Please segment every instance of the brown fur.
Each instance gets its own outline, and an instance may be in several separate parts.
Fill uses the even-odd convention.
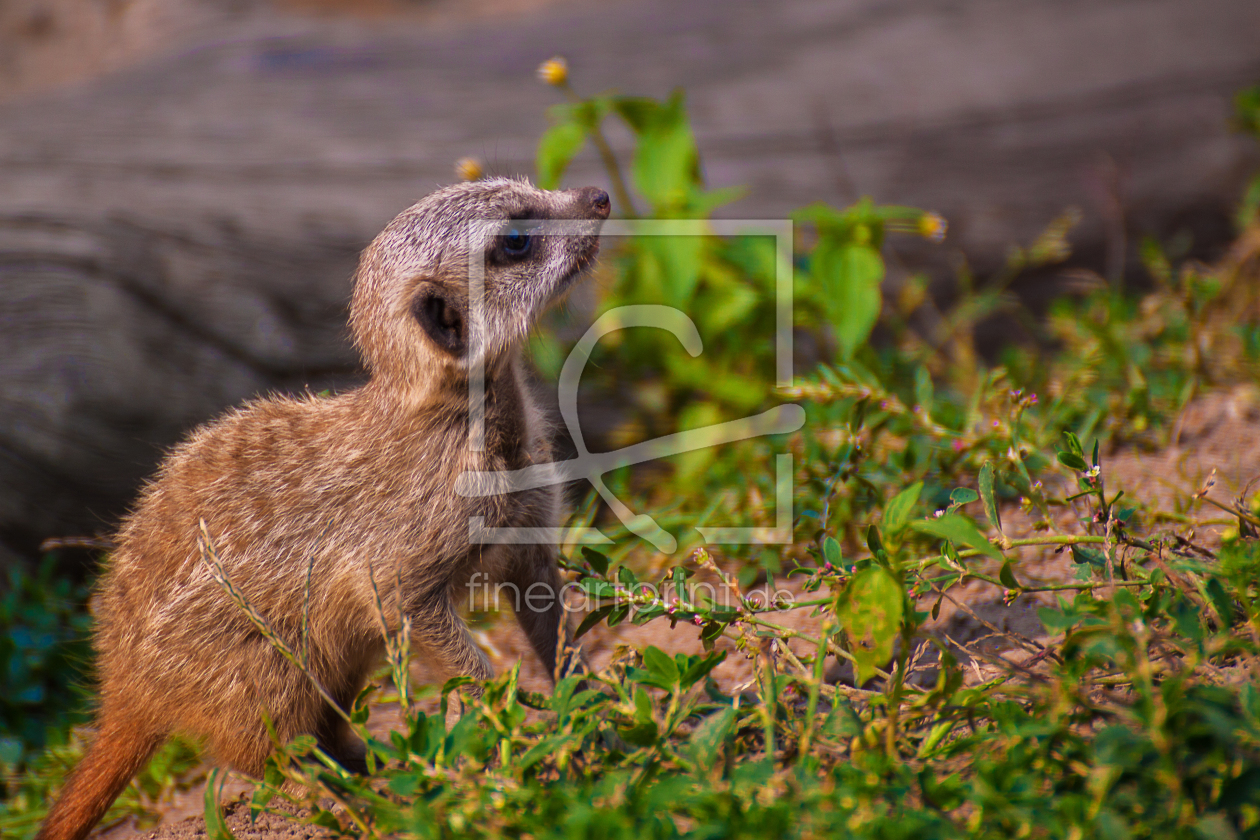
[[[552,547],[470,545],[468,517],[482,515],[490,528],[555,526],[559,501],[556,487],[482,498],[457,497],[451,486],[462,471],[509,470],[552,459],[547,436],[524,380],[517,348],[541,310],[595,257],[597,224],[608,216],[607,195],[595,189],[546,193],[520,181],[498,179],[443,188],[397,217],[364,252],[355,278],[350,327],[372,376],[366,386],[338,396],[273,397],[250,403],[197,430],[171,453],[123,526],[100,587],[95,637],[100,685],[98,736],[39,833],[39,840],[76,840],[86,835],[131,777],[165,739],[176,732],[205,739],[218,761],[258,776],[273,745],[262,720],[265,711],[282,741],[309,732],[348,767],[362,764],[362,749],[307,679],[269,644],[216,583],[197,549],[198,522],[204,520],[231,581],[294,649],[302,649],[301,626],[309,563],[310,667],[342,707],[350,705],[384,648],[369,576],[374,573],[389,617],[406,611],[420,652],[449,674],[488,679],[493,673],[451,600],[477,570],[525,590],[538,581],[560,588]],[[538,237],[528,259],[506,258],[498,238],[474,244],[486,252],[484,338],[468,334],[468,251],[462,244],[466,220],[477,219],[583,219],[591,235]],[[553,673],[563,610],[558,602],[544,612],[520,609],[518,619],[546,669]],[[468,360],[480,355],[485,360],[485,450],[469,448]]]

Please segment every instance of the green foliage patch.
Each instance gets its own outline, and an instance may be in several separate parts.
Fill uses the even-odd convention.
[[[73,723],[82,722],[86,693],[81,687],[85,666],[91,657],[88,636],[90,620],[85,611],[87,588],[58,575],[53,558],[47,557],[32,574],[19,567],[9,568],[5,585],[0,590],[0,682],[5,688],[0,694],[0,767],[13,768],[20,765]]]

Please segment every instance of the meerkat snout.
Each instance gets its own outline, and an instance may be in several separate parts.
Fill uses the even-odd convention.
[[[567,289],[599,252],[599,226],[610,214],[608,195],[598,188],[548,192],[519,180],[497,179],[444,187],[394,218],[364,252],[353,281],[350,328],[371,377],[363,387],[340,394],[261,398],[199,428],[170,453],[122,526],[99,586],[94,637],[100,688],[96,738],[40,830],[38,840],[81,840],[154,751],[174,732],[202,739],[220,762],[257,776],[273,746],[267,727],[285,742],[304,732],[347,768],[364,769],[364,749],[310,679],[267,641],[211,574],[198,544],[199,522],[214,541],[223,574],[293,650],[305,650],[307,666],[326,694],[348,709],[384,650],[381,626],[409,617],[417,650],[446,674],[488,679],[494,672],[455,608],[477,580],[493,583],[496,606],[506,600],[547,672],[556,675],[568,635],[553,544],[487,545],[473,538],[473,527],[553,534],[559,525],[560,491],[554,486],[470,499],[454,492],[462,473],[509,472],[553,460],[548,429],[528,384],[518,347],[543,309]],[[483,445],[469,445],[471,363],[481,363]]]

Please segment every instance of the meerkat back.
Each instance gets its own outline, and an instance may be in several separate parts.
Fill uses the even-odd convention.
[[[37,840],[78,840],[86,835],[157,748],[175,732],[205,741],[217,761],[256,776],[273,747],[263,714],[283,741],[306,732],[348,769],[363,769],[363,749],[307,676],[286,660],[223,591],[197,541],[202,521],[227,578],[290,646],[308,650],[312,675],[343,709],[350,705],[381,653],[383,641],[372,589],[377,581],[387,617],[408,615],[419,651],[448,673],[486,679],[494,674],[457,613],[451,596],[476,572],[524,591],[541,582],[560,592],[553,545],[483,546],[469,542],[470,519],[495,527],[554,527],[559,501],[555,487],[467,499],[453,492],[456,478],[464,472],[503,471],[551,460],[548,438],[525,384],[519,346],[539,315],[595,259],[599,224],[609,215],[609,199],[602,190],[541,191],[520,180],[494,179],[441,189],[397,216],[363,253],[354,281],[350,328],[370,375],[364,387],[336,396],[274,397],[249,403],[200,428],[171,452],[123,525],[101,581],[94,636],[99,684],[95,739],[42,826]],[[558,640],[566,630],[558,596],[542,608],[517,605],[517,618],[545,667],[555,673]],[[482,371],[484,447],[469,448],[469,375]],[[549,219],[578,222],[567,235],[541,236],[536,224]],[[470,295],[470,267],[479,275]]]

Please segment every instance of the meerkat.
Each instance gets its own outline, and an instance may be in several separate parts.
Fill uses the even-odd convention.
[[[397,216],[364,252],[353,280],[349,328],[370,376],[364,386],[335,396],[271,397],[255,400],[196,430],[170,453],[121,527],[98,590],[94,637],[99,685],[96,737],[43,824],[37,840],[77,840],[87,834],[154,751],[176,732],[202,739],[217,762],[258,777],[273,746],[264,715],[282,741],[307,733],[348,769],[363,767],[363,746],[303,674],[270,644],[216,582],[197,542],[202,521],[228,578],[294,650],[309,649],[309,669],[344,709],[350,706],[383,653],[384,643],[372,580],[388,615],[407,615],[418,652],[448,674],[488,680],[494,672],[458,614],[454,597],[477,571],[524,592],[539,581],[558,593],[561,582],[552,545],[479,545],[470,540],[470,516],[490,527],[553,527],[558,524],[559,490],[555,486],[475,499],[458,496],[452,486],[465,471],[506,471],[552,460],[548,432],[527,384],[519,346],[538,317],[594,260],[611,203],[603,190],[542,191],[520,180],[490,179],[440,189]],[[516,617],[545,668],[554,676],[560,639],[568,634],[559,597],[540,610],[517,605]],[[484,370],[483,446],[469,446],[471,370]],[[470,321],[470,256],[485,262],[480,327]],[[536,222],[572,219],[574,234],[540,235]],[[476,220],[494,220],[494,231],[468,236]]]

